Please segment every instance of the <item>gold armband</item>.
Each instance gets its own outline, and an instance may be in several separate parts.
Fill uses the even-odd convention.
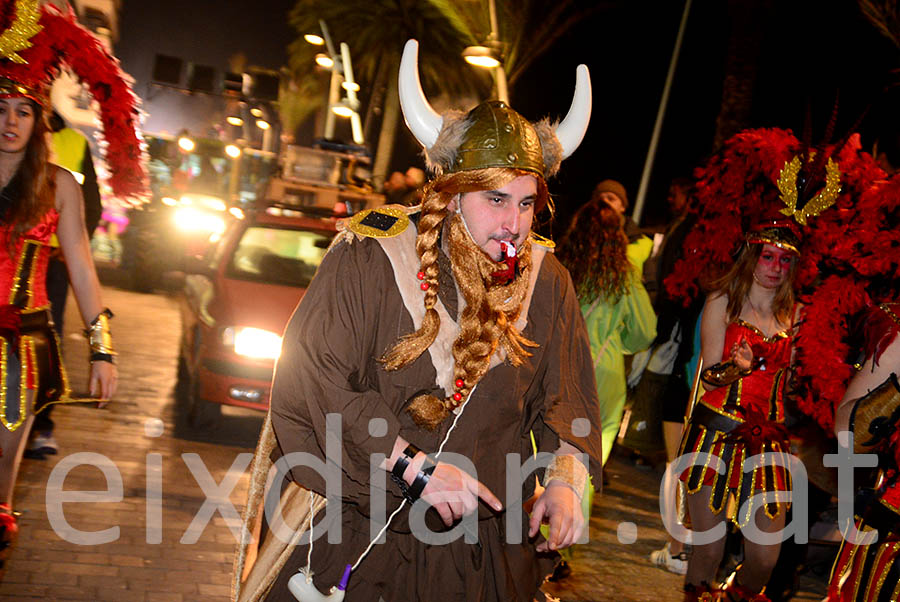
[[[727,360],[716,364],[704,370],[701,375],[701,380],[710,385],[718,387],[728,385],[745,376],[749,375],[752,371],[752,369],[741,370],[732,360]]]
[[[570,486],[576,493],[580,499],[583,495],[588,474],[587,468],[573,455],[566,454],[564,455],[556,455],[547,468],[545,473],[543,485],[546,487],[554,480],[558,480]]]
[[[83,331],[88,340],[92,357],[96,354],[111,356],[117,355],[113,348],[111,334],[109,326],[109,319],[113,317],[112,313],[107,307],[90,323],[89,328]]]

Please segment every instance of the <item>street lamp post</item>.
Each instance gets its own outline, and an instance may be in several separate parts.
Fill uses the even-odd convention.
[[[498,95],[498,99],[508,104],[509,101],[503,53],[500,52],[499,63],[493,72],[497,88]],[[489,14],[491,29],[489,41],[493,45],[500,51],[499,35],[495,0],[489,0]]]
[[[319,20],[323,41],[326,46],[331,64],[331,76],[329,88],[328,105],[325,119],[324,138],[329,139],[334,139],[335,122],[336,116],[350,117],[353,140],[357,144],[364,144],[364,137],[360,117],[358,112],[359,102],[357,94],[359,87],[354,80],[349,45],[343,42],[340,43],[340,54],[337,53],[326,24],[323,20]],[[310,40],[310,36],[303,36],[309,42],[317,45],[317,41]],[[345,98],[341,100],[341,88],[345,89]],[[317,62],[324,67],[326,63],[317,58]]]
[[[341,42],[341,48],[342,64],[344,72],[344,82],[342,86],[345,90],[347,101],[352,111],[350,117],[353,141],[357,144],[364,144],[364,139],[360,117],[358,112],[359,102],[357,95],[359,88],[355,81],[353,74],[349,48],[348,44]]]
[[[489,0],[489,15],[491,30],[484,46],[471,46],[466,48],[463,53],[465,60],[471,64],[491,70],[497,92],[497,99],[509,104],[508,89],[502,50],[502,46],[499,40],[495,0]]]
[[[336,115],[332,109],[339,101],[340,97],[341,73],[341,59],[336,52],[329,31],[325,22],[320,19],[319,22],[325,44],[327,49],[328,55],[332,62],[329,88],[328,105],[326,113],[324,137],[331,140],[334,136],[335,123]]]
[[[646,156],[632,217],[636,224],[640,224],[650,178],[667,106],[687,22],[691,7],[692,0],[686,0],[683,10],[680,24],[671,58],[663,91],[659,105],[648,151]]]

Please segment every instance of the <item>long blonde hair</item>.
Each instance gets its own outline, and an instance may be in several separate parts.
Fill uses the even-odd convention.
[[[754,273],[764,245],[744,243],[737,259],[728,272],[710,283],[710,289],[728,295],[727,314],[729,322],[736,320],[740,315],[754,278]],[[788,324],[792,321],[795,298],[793,287],[797,266],[796,256],[786,276],[776,290],[772,303],[772,311],[777,321],[783,324]]]

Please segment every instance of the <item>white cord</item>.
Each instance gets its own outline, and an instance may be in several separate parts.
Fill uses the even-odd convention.
[[[313,517],[314,511],[313,507],[314,503],[314,495],[312,489],[309,492],[310,507],[309,512],[309,538],[310,542],[307,559],[306,573],[308,582],[312,580],[311,565],[311,558],[313,538]]]
[[[404,499],[394,512],[392,513],[387,522],[372,541],[368,545],[352,567],[351,571],[355,570],[370,550],[374,544],[385,532],[393,519],[403,508],[406,504],[408,500]]]
[[[351,568],[351,571],[355,570],[369,552],[373,546],[386,531],[394,518],[403,508],[407,502],[405,498],[390,516],[386,523],[376,536],[371,541]],[[434,458],[436,462],[442,452],[445,445],[463,413],[464,409],[467,405],[477,387],[477,383],[472,389],[466,399],[461,406],[437,451]],[[310,491],[310,542],[307,561],[307,574],[310,574],[311,560],[311,556],[313,544],[312,531],[312,515],[313,495]]]

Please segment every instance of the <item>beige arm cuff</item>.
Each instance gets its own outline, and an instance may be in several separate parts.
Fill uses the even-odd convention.
[[[587,468],[575,456],[568,454],[557,455],[547,468],[545,473],[543,485],[547,487],[551,481],[556,480],[560,481],[570,486],[576,493],[580,500],[583,495],[588,473]]]

